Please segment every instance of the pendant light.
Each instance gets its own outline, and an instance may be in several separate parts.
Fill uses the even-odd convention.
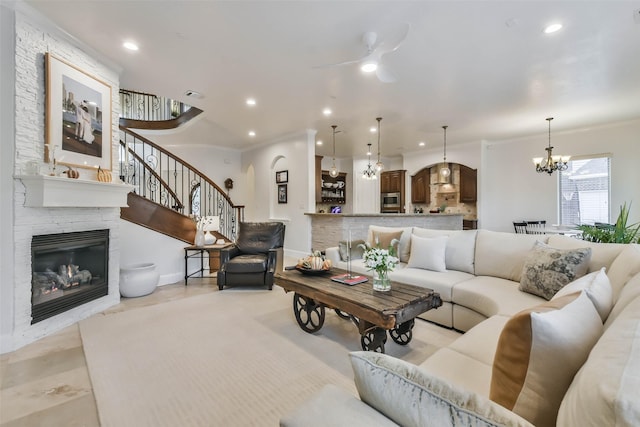
[[[553,147],[552,147],[550,142],[551,138],[550,124],[554,117],[550,117],[546,119],[548,122],[548,147],[544,149],[547,151],[546,159],[541,157],[533,159],[537,172],[542,173],[547,172],[550,176],[555,170],[562,171],[568,169],[568,161],[570,160],[570,156],[553,155],[552,152]]]
[[[333,135],[333,151],[332,166],[330,170],[329,175],[334,178],[338,176],[338,171],[336,167],[335,160],[335,138],[337,125],[332,125]]]
[[[371,143],[368,143],[368,149],[367,153],[368,159],[368,163],[367,167],[363,172],[363,178],[367,179],[368,180],[373,180],[377,179],[376,172],[373,168],[371,164]]]
[[[375,166],[376,166],[376,170],[379,172],[383,170],[384,169],[384,165],[381,160],[380,157],[380,137],[381,139],[380,130],[380,123],[382,119],[382,117],[377,117],[376,119],[378,123],[377,127],[378,145],[377,162]]]
[[[451,172],[446,161],[446,131],[448,127],[447,125],[442,126],[442,127],[444,131],[444,143],[443,148],[444,146],[443,164],[439,171],[441,177],[446,179],[450,176]]]

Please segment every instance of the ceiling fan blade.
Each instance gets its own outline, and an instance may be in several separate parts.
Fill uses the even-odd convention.
[[[395,76],[384,67],[383,65],[379,64],[378,68],[376,70],[376,75],[379,80],[384,83],[393,83],[397,81]]]
[[[366,56],[363,57],[359,59],[352,60],[336,63],[328,64],[313,66],[314,69],[336,67],[346,65],[358,63],[362,61],[362,60],[366,58]]]
[[[389,43],[384,41],[379,44],[375,49],[379,51],[380,55],[382,55],[396,51],[404,42],[408,36],[409,32],[411,28],[411,24],[407,22],[401,37],[396,43],[388,47],[386,47]]]

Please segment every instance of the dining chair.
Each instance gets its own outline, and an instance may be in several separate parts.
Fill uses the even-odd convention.
[[[527,221],[526,224],[526,233],[529,234],[545,234],[546,222],[546,220],[540,220],[536,221]]]
[[[515,233],[520,234],[526,234],[527,232],[526,227],[527,229],[527,222],[518,222],[514,221],[513,224],[514,225]]]

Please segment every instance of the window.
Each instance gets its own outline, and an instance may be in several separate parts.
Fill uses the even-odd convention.
[[[560,173],[559,184],[559,204],[560,208],[559,223],[574,225],[581,224],[610,223],[609,205],[610,195],[610,155],[599,155],[586,158],[584,157],[568,161],[568,169]]]

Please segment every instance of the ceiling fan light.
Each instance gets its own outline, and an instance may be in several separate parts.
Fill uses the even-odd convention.
[[[368,61],[363,62],[361,66],[361,71],[362,71],[366,73],[371,73],[376,71],[378,67],[378,65],[377,61],[372,60],[368,60]]]

